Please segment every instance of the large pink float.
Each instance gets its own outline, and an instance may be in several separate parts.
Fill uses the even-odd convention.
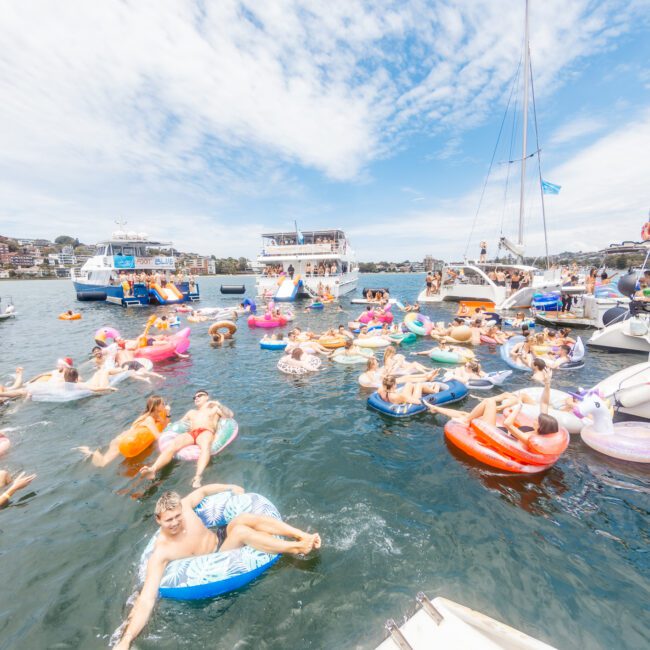
[[[185,328],[171,336],[169,336],[165,342],[150,346],[143,347],[136,350],[135,357],[140,358],[146,358],[154,362],[158,362],[173,357],[177,354],[183,354],[190,348],[190,328]]]
[[[274,316],[267,312],[264,316],[257,317],[253,315],[249,317],[247,322],[249,327],[270,328],[282,326],[286,325],[288,321],[285,316]]]

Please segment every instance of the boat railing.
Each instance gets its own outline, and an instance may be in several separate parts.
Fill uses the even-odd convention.
[[[292,255],[301,256],[329,254],[342,254],[346,252],[346,243],[332,242],[330,243],[302,244],[303,245],[266,245],[262,251],[262,256]]]

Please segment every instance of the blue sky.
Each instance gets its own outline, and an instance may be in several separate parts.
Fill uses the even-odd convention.
[[[504,201],[505,165],[496,164],[471,238],[475,212],[521,50],[524,0],[391,1],[237,0],[58,3],[35,1],[5,5],[0,26],[0,233],[18,236],[73,234],[90,243],[111,232],[116,218],[126,219],[132,229],[175,241],[178,247],[207,254],[255,257],[263,230],[290,229],[295,219],[302,229],[340,227],[349,231],[360,260],[420,259],[426,254],[451,260],[476,251],[482,237],[493,251],[500,233],[514,237],[519,179],[512,169],[510,191]],[[650,0],[531,0],[531,48],[545,179],[563,186],[560,195],[545,197],[551,250],[594,250],[616,240],[636,238],[650,206]],[[525,238],[528,252],[538,255],[543,250],[538,189],[530,174]],[[508,136],[496,156],[498,164],[507,157]]]

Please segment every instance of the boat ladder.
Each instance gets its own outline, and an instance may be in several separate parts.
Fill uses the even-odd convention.
[[[402,633],[394,619],[388,619],[385,624],[385,628],[389,632],[392,639],[400,650],[413,650],[413,648]],[[416,596],[416,600],[418,604],[427,615],[438,625],[443,621],[444,617],[432,603],[423,592],[419,592]]]

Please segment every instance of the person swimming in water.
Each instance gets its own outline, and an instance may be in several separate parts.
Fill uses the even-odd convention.
[[[305,555],[321,547],[321,539],[318,533],[310,534],[269,516],[242,512],[231,520],[222,536],[206,527],[194,510],[206,497],[229,490],[234,494],[244,494],[244,489],[238,485],[210,484],[196,490],[184,497],[175,492],[166,492],[157,500],[154,515],[160,530],[152,554],[148,560],[144,584],[125,623],[118,643],[114,646],[114,650],[127,650],[148,622],[155,604],[161,580],[168,564],[172,561],[220,552],[230,551],[247,546],[265,553],[280,554]]]

